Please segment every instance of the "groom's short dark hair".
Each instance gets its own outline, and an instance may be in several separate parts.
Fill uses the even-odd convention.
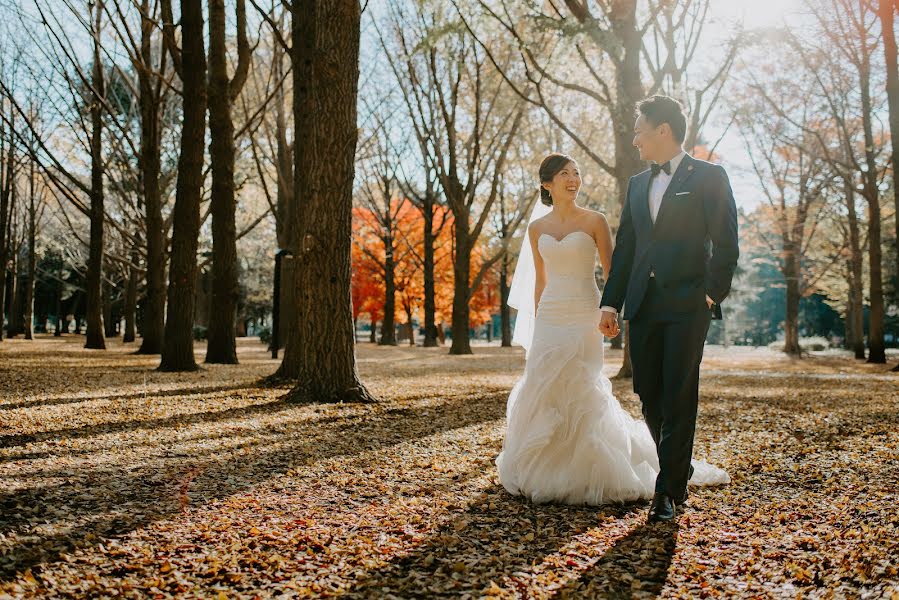
[[[677,100],[671,97],[663,95],[655,95],[638,102],[638,111],[656,127],[664,123],[668,123],[676,142],[683,143],[686,135],[686,118],[684,114],[682,104]]]

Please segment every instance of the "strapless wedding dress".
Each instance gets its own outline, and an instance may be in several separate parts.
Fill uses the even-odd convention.
[[[613,393],[611,383],[603,373],[603,335],[598,331],[600,294],[594,275],[598,253],[592,235],[576,230],[559,240],[545,233],[538,237],[538,248],[544,260],[547,281],[536,312],[532,341],[527,353],[524,372],[510,392],[506,408],[507,425],[502,450],[495,461],[501,483],[508,492],[525,496],[534,502],[557,502],[595,505],[652,498],[659,465],[655,444],[644,421],[635,419],[622,407]],[[693,459],[694,471],[689,483],[695,485],[712,485],[730,483],[730,477],[725,471],[704,461]]]

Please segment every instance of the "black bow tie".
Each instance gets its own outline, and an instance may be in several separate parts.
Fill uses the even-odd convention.
[[[671,175],[671,165],[670,161],[668,161],[661,165],[654,163],[651,164],[651,174],[653,177],[658,175],[660,171],[664,171],[667,175]]]

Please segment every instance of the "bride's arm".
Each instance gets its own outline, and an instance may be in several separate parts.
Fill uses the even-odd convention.
[[[535,223],[528,226],[528,235],[534,262],[535,277],[534,308],[535,314],[541,296],[546,284],[546,280],[544,262],[538,248],[538,241],[540,233]]]
[[[594,237],[599,254],[601,264],[603,271],[603,277],[604,281],[608,281],[609,274],[611,270],[611,263],[613,248],[611,230],[607,220],[603,214],[599,214],[599,218],[594,233]]]

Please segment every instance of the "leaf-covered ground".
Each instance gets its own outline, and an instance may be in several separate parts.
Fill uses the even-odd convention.
[[[0,343],[0,597],[271,597],[344,596],[352,598],[430,597],[899,597],[899,377],[880,366],[865,365],[836,352],[793,362],[769,350],[707,349],[694,456],[723,465],[733,476],[729,487],[691,488],[691,500],[675,524],[645,524],[648,501],[619,506],[534,505],[506,493],[497,481],[494,460],[501,447],[507,394],[524,364],[521,348],[475,347],[475,356],[449,357],[446,349],[358,347],[360,370],[369,388],[384,400],[377,405],[288,405],[279,400],[285,389],[261,389],[253,383],[276,368],[257,340],[240,340],[241,366],[209,366],[191,375],[155,373],[158,358],[133,355],[116,341],[104,352],[82,350],[80,338],[41,338],[37,341],[9,340]],[[614,381],[617,397],[637,417],[640,403],[626,381]],[[621,352],[607,351],[607,373],[617,372]]]

